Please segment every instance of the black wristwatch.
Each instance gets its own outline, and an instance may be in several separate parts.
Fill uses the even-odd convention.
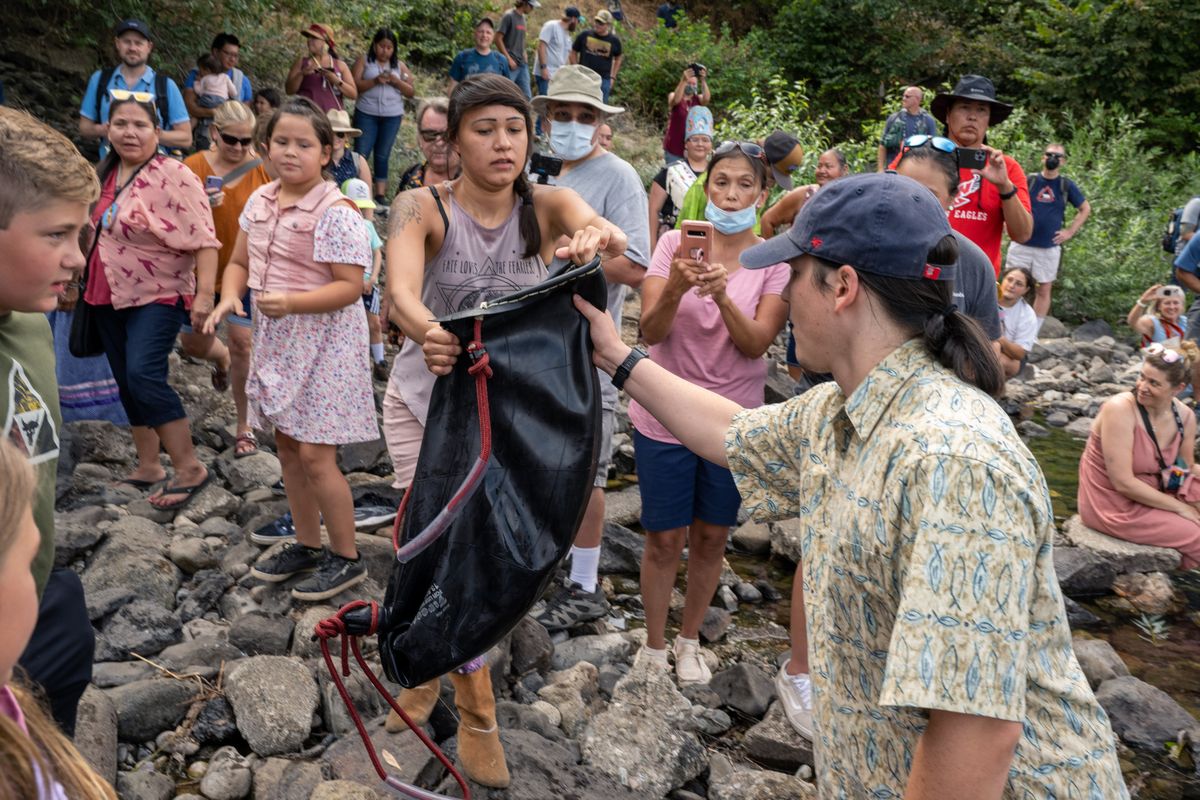
[[[623,388],[624,384],[630,375],[635,365],[642,359],[647,357],[648,353],[642,347],[634,347],[626,358],[617,369],[612,376],[612,385],[619,390]]]
[[[1012,190],[1006,193],[1000,193],[999,196],[1001,200],[1006,200],[1011,198],[1017,194],[1017,188],[1014,183]]]

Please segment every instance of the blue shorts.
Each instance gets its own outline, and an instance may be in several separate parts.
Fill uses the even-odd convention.
[[[252,327],[251,294],[248,288],[242,299],[243,309],[246,315],[245,317],[240,317],[235,314],[231,314],[226,317],[225,321],[232,325],[248,328]],[[181,326],[180,333],[190,334],[195,333],[189,321],[185,321]],[[220,296],[219,293],[214,296],[214,306],[220,302]]]
[[[381,294],[379,286],[375,285],[370,293],[364,293],[361,299],[368,314],[379,315],[381,306]]]
[[[641,523],[645,531],[652,532],[688,527],[695,518],[714,525],[733,526],[736,522],[741,500],[730,471],[698,456],[680,444],[662,442],[646,437],[635,429],[633,435],[637,473],[642,502]]]

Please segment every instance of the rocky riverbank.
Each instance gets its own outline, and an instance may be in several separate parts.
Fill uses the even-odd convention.
[[[317,606],[292,601],[289,584],[264,584],[247,573],[260,551],[245,535],[287,509],[270,488],[281,474],[267,436],[261,454],[234,461],[231,400],[210,390],[204,367],[178,362],[171,371],[190,414],[201,457],[218,478],[177,516],[155,510],[141,496],[111,489],[134,456],[127,433],[101,422],[67,425],[60,468],[58,560],[81,572],[97,637],[95,678],[82,703],[77,742],[124,798],[136,800],[328,799],[386,797],[332,684],[311,633],[316,622],[350,599],[381,599],[391,567],[390,529],[358,534],[370,579],[347,594]],[[506,792],[472,789],[477,797],[540,799],[553,797],[742,800],[813,797],[811,746],[793,733],[774,700],[771,677],[787,644],[787,577],[798,551],[792,526],[745,524],[731,536],[730,562],[701,634],[715,675],[712,685],[679,690],[671,678],[633,663],[642,640],[637,572],[643,537],[635,530],[640,506],[636,486],[610,492],[602,577],[614,613],[585,629],[552,636],[528,617],[490,654],[501,730],[514,780]],[[1055,557],[1063,588],[1087,605],[1070,604],[1080,661],[1121,737],[1128,779],[1146,797],[1182,797],[1198,759],[1195,717],[1168,693],[1139,679],[1099,633],[1096,597],[1104,597],[1104,613],[1170,615],[1193,627],[1198,621],[1173,574],[1178,554],[1116,543],[1073,522],[1065,526]],[[1010,386],[1009,399],[1026,435],[1038,435],[1033,415],[1086,436],[1086,423],[1103,397],[1126,386],[1137,366],[1133,348],[1085,328],[1043,341],[1030,356],[1037,371]],[[385,765],[407,780],[454,795],[458,787],[413,735],[384,732],[386,707],[357,670],[348,685]],[[343,449],[340,462],[356,492],[394,503],[385,446],[379,441]],[[446,681],[428,730],[452,758],[455,750],[452,690]],[[627,419],[618,433],[617,473],[632,471]],[[787,377],[773,376],[770,397],[787,394]],[[366,641],[366,658],[382,676],[373,642]],[[1182,742],[1173,760],[1162,753],[1165,741]]]

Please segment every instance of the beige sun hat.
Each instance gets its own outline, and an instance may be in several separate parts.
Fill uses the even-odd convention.
[[[348,112],[342,109],[332,109],[327,112],[327,116],[335,133],[344,133],[354,136],[360,136],[363,132],[359,129],[352,127],[350,117]]]
[[[534,97],[531,103],[533,110],[540,115],[546,115],[549,102],[573,102],[589,105],[609,115],[619,114],[625,111],[624,107],[609,105],[603,102],[600,76],[594,71],[582,65],[564,65],[557,70],[549,82],[547,94]]]

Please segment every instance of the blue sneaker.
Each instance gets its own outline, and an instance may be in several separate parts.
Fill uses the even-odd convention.
[[[282,541],[294,542],[296,534],[292,515],[289,511],[281,517],[269,523],[250,533],[249,538],[252,543],[262,546],[269,546]]]

